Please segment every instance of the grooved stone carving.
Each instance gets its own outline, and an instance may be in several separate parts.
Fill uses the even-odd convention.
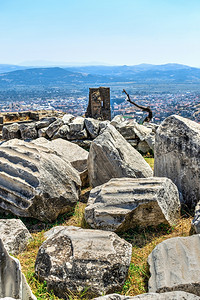
[[[69,211],[74,207],[79,198],[80,187],[81,183],[79,174],[72,166],[70,163],[57,156],[52,150],[30,143],[21,140],[11,140],[0,145],[0,208],[4,210],[9,211],[16,215],[26,217],[32,217],[37,218],[43,221],[47,220],[51,221],[56,219],[59,214]]]
[[[91,227],[105,230],[118,231],[124,231],[130,228],[133,228],[137,226],[156,226],[162,223],[166,223],[171,225],[175,224],[180,215],[180,202],[177,188],[169,178],[157,178],[153,177],[151,178],[126,178],[112,179],[108,182],[91,190],[87,206],[85,210],[85,218]]]
[[[155,152],[154,175],[160,177],[168,177],[177,185],[180,195],[181,202],[183,202],[193,209],[200,199],[200,124],[185,118],[176,115],[172,115],[164,120],[159,127],[156,133]]]
[[[197,234],[192,236],[186,237],[177,237],[165,240],[156,246],[148,258],[148,262],[150,266],[150,270],[151,276],[149,280],[149,292],[158,292],[160,293],[170,291],[183,291],[195,294],[200,296],[200,235]]]

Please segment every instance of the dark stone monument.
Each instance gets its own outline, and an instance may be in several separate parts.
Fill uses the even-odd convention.
[[[90,88],[89,91],[89,101],[86,113],[86,117],[90,117],[95,119],[104,120],[111,120],[110,98],[110,88],[106,87],[100,87],[98,88]]]

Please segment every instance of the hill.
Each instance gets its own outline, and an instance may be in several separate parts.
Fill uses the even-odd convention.
[[[59,67],[39,68],[33,68],[23,69],[1,73],[0,76],[0,88],[13,88],[22,86],[25,87],[38,86],[55,87],[61,87],[70,84],[85,84],[108,85],[112,83],[123,82],[131,82],[141,84],[160,84],[181,83],[183,84],[200,83],[200,69],[178,64],[152,65],[145,64],[134,66],[93,66],[73,67],[63,68]],[[11,70],[17,66],[8,65],[8,67],[0,65],[0,71],[2,68]]]
[[[51,68],[35,68],[22,70],[18,70],[11,72],[0,74],[0,87],[23,86],[52,86],[52,85],[61,86],[67,84],[87,82],[97,82],[103,79],[103,76],[84,74],[78,72],[74,72],[57,67]]]

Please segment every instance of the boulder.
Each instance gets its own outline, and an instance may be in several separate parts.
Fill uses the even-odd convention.
[[[195,209],[195,215],[193,220],[192,221],[192,229],[194,229],[194,232],[198,233],[199,235],[200,231],[200,201],[199,201],[196,206]]]
[[[92,118],[85,118],[85,125],[86,129],[91,137],[93,139],[97,137],[99,132],[100,127],[99,126],[100,121]]]
[[[56,121],[55,121],[48,126],[46,130],[46,133],[49,138],[52,138],[53,136],[63,124],[63,123],[62,119],[56,119]]]
[[[99,134],[103,133],[104,130],[110,125],[110,121],[108,120],[104,120],[106,121],[100,121],[99,126],[100,129]]]
[[[28,230],[21,220],[19,219],[0,219],[0,238],[4,244],[5,249],[10,253],[13,255],[16,255],[25,250],[28,243],[32,238],[32,237]]]
[[[63,159],[69,161],[72,165],[79,173],[82,183],[83,186],[87,184],[88,173],[87,168],[87,164],[88,152],[77,145],[68,141],[64,140],[60,138],[50,141],[44,138],[41,138],[34,140],[33,143],[45,147],[54,151]],[[66,126],[68,125],[64,125],[62,126]]]
[[[135,127],[134,125],[134,129],[136,136],[141,140],[139,141],[144,141],[148,135],[152,133],[152,129],[147,127],[143,125],[141,125],[136,122],[134,123]]]
[[[116,128],[121,135],[127,140],[128,139],[135,139],[136,137],[134,130],[134,126],[135,126],[134,124],[127,122],[129,121],[125,121],[116,126]]]
[[[111,120],[110,124],[114,126],[115,127],[122,123],[123,121],[124,123],[124,119],[123,115],[117,115]]]
[[[186,237],[177,237],[168,239],[162,242],[156,246],[148,258],[148,262],[150,266],[150,272],[151,276],[149,280],[149,292],[160,292],[158,293],[173,291],[180,291],[180,290],[200,296],[200,251],[199,247],[200,241],[200,235],[197,234],[192,236]]]
[[[72,134],[82,131],[84,128],[84,120],[86,120],[82,117],[77,117],[73,119],[69,125],[70,129],[70,133]]]
[[[49,126],[50,124],[56,121],[56,117],[45,117],[47,118],[42,118],[40,121],[36,122],[36,127],[38,130]]]
[[[25,124],[21,124],[19,128],[19,130],[20,128],[21,138],[25,140],[28,139],[35,139],[39,136],[38,135],[36,128],[36,124],[34,123],[29,123]]]
[[[48,238],[41,246],[38,253],[35,266],[35,272],[39,279],[47,281],[47,286],[50,291],[52,289],[57,296],[66,298],[66,294],[70,294],[78,291],[81,292],[86,291],[90,296],[90,300],[94,296],[99,296],[103,293],[111,292],[117,289],[121,288],[126,278],[131,259],[132,251],[132,245],[120,238],[115,233],[105,231],[85,229],[71,226],[68,227],[60,226],[58,230],[53,229],[48,235]]]
[[[1,273],[0,280],[0,297],[3,298],[5,297],[24,300],[37,300],[35,296],[33,295],[31,290],[21,270],[20,262],[15,258],[10,256],[7,252],[0,238],[0,275]]]
[[[70,121],[71,123],[72,121],[75,117],[71,114],[65,114],[62,118],[63,123],[69,125]]]
[[[139,226],[145,227],[150,226],[156,226],[162,223],[174,225],[180,216],[180,202],[177,188],[172,182],[172,181],[166,178],[157,178],[153,177],[151,178],[124,178],[112,179],[108,182],[91,190],[87,206],[85,210],[85,218],[87,223],[93,228],[114,231],[124,231]]]
[[[90,182],[91,186],[94,187],[102,184],[108,181],[112,178],[129,177],[134,178],[151,177],[153,174],[152,170],[148,164],[144,159],[139,152],[134,149],[122,136],[111,124],[96,139],[92,141],[88,158],[88,170]]]
[[[43,137],[47,137],[46,133],[46,129],[48,128],[42,128],[38,130],[38,138]]]
[[[112,294],[92,299],[94,300],[126,300],[130,299],[137,300],[143,299],[141,300],[200,300],[200,297],[197,296],[193,294],[184,292],[185,291],[172,291],[174,292],[169,292],[158,294],[160,293],[148,293],[142,294],[135,296],[127,296],[116,294]]]
[[[29,143],[21,140],[14,139],[5,143],[0,146],[0,207],[4,210],[9,211],[18,216],[36,218],[43,221],[51,221],[56,219],[58,215],[66,212],[72,209],[76,204],[79,198],[80,188],[81,183],[79,173],[72,167],[71,163],[64,160],[51,150],[33,143]]]
[[[2,139],[7,140],[16,138],[20,138],[21,136],[19,128],[19,124],[18,123],[14,123],[10,125],[4,125],[2,131]]]
[[[200,186],[199,182],[200,174],[200,124],[182,117],[176,115],[172,115],[163,121],[156,132],[155,153],[154,172],[155,176],[170,178],[177,186],[180,194],[181,201],[191,208],[194,208],[198,201],[200,201]]]
[[[76,132],[69,130],[69,134],[67,135],[67,139],[70,140],[75,140],[79,139],[77,140],[87,139],[88,137],[88,135],[86,129],[81,130],[83,131],[78,131]]]
[[[137,146],[137,150],[143,153],[144,154],[150,151],[151,149],[146,141],[140,141]]]
[[[155,128],[154,126],[150,126],[150,124],[146,126],[138,124],[139,123],[135,122],[134,127],[134,131],[136,135],[140,140],[140,142],[146,142],[151,149],[154,150],[155,140]]]
[[[61,138],[63,139],[67,139],[69,134],[69,126],[65,124],[61,126],[55,134],[54,133],[53,139]]]

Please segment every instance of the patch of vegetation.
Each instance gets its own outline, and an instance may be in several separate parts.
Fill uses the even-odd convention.
[[[152,169],[153,171],[154,169],[154,158],[153,157],[149,157],[145,156],[144,158],[147,163],[149,164]]]
[[[168,238],[179,236],[188,236],[191,225],[191,217],[185,213],[183,217],[179,220],[178,224],[172,227],[162,224],[157,227],[140,228],[140,227],[126,231],[128,232],[119,233],[119,236],[133,245],[132,258],[127,278],[121,290],[115,291],[120,294],[133,296],[148,292],[148,281],[150,276],[147,261],[148,256],[152,251],[156,245]],[[47,286],[46,282],[39,282],[34,275],[34,268],[35,262],[39,248],[45,239],[44,236],[44,232],[55,226],[60,225],[67,226],[71,225],[86,228],[88,227],[84,220],[84,210],[87,204],[80,202],[78,202],[73,212],[59,216],[55,222],[47,224],[39,221],[26,218],[26,223],[32,231],[33,240],[30,242],[25,251],[17,256],[21,263],[22,269],[33,292],[39,300],[62,300],[54,295],[53,291],[47,291]],[[79,294],[76,294],[69,292],[68,296],[70,300],[91,299],[87,294],[87,290]],[[89,189],[82,191],[81,197],[87,193]],[[40,226],[37,228],[32,226]],[[34,232],[33,227],[36,231]]]

